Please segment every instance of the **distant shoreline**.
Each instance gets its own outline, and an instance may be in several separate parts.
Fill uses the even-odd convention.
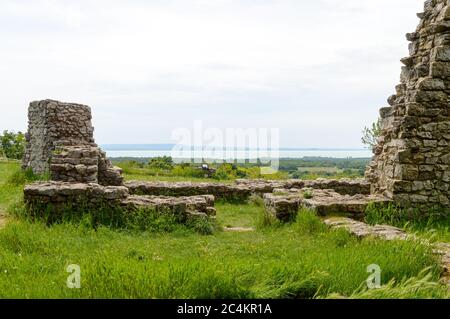
[[[173,144],[103,144],[99,146],[101,146],[104,150],[109,151],[169,151],[173,149],[177,145]],[[304,147],[283,147],[278,149],[278,151],[370,151],[370,150],[363,148],[326,148]],[[244,148],[236,148],[241,151],[255,150],[256,149]],[[220,146],[215,146],[216,148],[220,149]],[[195,146],[189,146],[194,149],[195,149]]]

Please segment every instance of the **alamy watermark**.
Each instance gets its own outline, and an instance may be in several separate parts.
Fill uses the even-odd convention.
[[[367,267],[367,272],[372,274],[367,278],[366,283],[367,281],[367,287],[370,289],[377,289],[381,288],[381,267],[376,264],[372,264]]]
[[[205,127],[202,121],[196,120],[193,124],[193,128],[177,128],[172,133],[172,140],[176,143],[171,153],[172,158],[179,163],[188,161],[192,163],[212,163],[261,164],[261,174],[271,174],[278,171],[279,167],[279,128],[228,128],[222,129],[211,127]]]
[[[81,270],[80,266],[75,264],[70,264],[72,265],[67,266],[66,271],[67,272],[71,274],[67,277],[66,283],[68,288],[71,289],[80,289],[81,287]]]

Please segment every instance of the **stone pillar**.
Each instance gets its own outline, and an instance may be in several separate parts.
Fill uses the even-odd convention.
[[[50,165],[49,160],[53,152],[57,146],[82,144],[96,146],[94,142],[93,133],[94,129],[91,123],[92,116],[90,107],[85,105],[70,103],[64,103],[52,100],[39,101],[31,102],[28,111],[28,131],[26,135],[27,143],[23,163],[23,168],[31,168],[36,174],[41,174],[49,170]]]
[[[23,169],[31,168],[35,174],[50,173],[52,180],[71,182],[99,183],[103,185],[121,185],[123,181],[120,168],[113,167],[110,161],[106,159],[106,155],[95,143],[93,135],[94,129],[91,122],[92,118],[90,107],[85,105],[48,100],[43,100],[30,103],[28,114],[29,120],[28,131],[26,135],[27,144],[23,160]]]
[[[400,60],[403,64],[400,83],[396,88],[396,94],[387,99],[390,106],[380,109],[381,123],[381,133],[373,160],[366,172],[366,177],[372,184],[372,192],[385,195],[404,207],[450,207],[450,199],[450,92],[450,0],[426,0],[424,12],[417,15],[421,20],[415,32],[408,34],[410,56]]]

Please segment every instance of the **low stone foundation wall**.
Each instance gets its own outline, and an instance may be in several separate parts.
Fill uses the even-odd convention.
[[[213,195],[182,197],[172,197],[142,196],[130,195],[127,188],[123,186],[104,186],[94,183],[72,183],[51,181],[53,182],[42,182],[26,185],[24,189],[24,200],[27,207],[31,208],[35,216],[51,213],[56,219],[64,209],[85,209],[92,210],[93,212],[111,208],[112,211],[119,210],[126,212],[132,212],[141,209],[151,209],[161,213],[172,213],[182,217],[196,217],[201,216],[213,218],[215,216],[214,199]]]
[[[130,195],[127,188],[123,186],[104,186],[94,183],[72,183],[51,181],[49,182],[39,182],[24,186],[24,200],[26,204],[38,203],[45,204],[54,204],[55,206],[71,204],[74,205],[87,205],[91,204],[96,205],[100,203],[108,203],[115,206]]]
[[[168,211],[172,213],[176,213],[177,215],[194,216],[207,216],[212,218],[216,215],[216,211],[214,207],[215,198],[211,195],[206,195],[183,197],[152,196],[145,196],[131,195],[120,203],[129,210],[136,210],[144,208],[149,208],[154,209],[157,211]]]
[[[370,236],[387,240],[404,240],[408,239],[408,234],[399,228],[387,225],[378,225],[372,226],[365,223],[354,220],[349,218],[338,217],[336,218],[331,218],[324,220],[324,223],[330,227],[336,229],[342,228],[348,231],[359,238],[364,238]]]
[[[289,221],[293,219],[297,214],[302,203],[302,199],[301,195],[297,194],[291,194],[282,196],[270,193],[271,194],[264,194],[263,199],[264,199],[265,213],[279,220],[284,221]]]
[[[337,213],[348,213],[356,218],[360,218],[364,213],[368,205],[371,203],[382,205],[386,205],[392,201],[386,197],[375,195],[364,195],[360,194],[354,195],[343,195],[331,190],[309,189],[306,188],[301,190],[297,189],[286,190],[276,189],[273,193],[263,195],[266,213],[280,220],[284,221],[292,219],[297,213],[299,208],[303,207],[316,210],[319,215],[324,216]]]
[[[370,194],[370,183],[363,179],[349,179],[346,178],[342,179],[327,179],[305,180],[298,180],[294,179],[288,180],[249,180],[241,179],[236,181],[237,185],[249,187],[253,192],[262,194],[267,193],[272,193],[274,190],[279,188],[288,189],[296,188],[297,189],[307,188],[318,189],[332,189],[336,192],[343,195],[352,195],[361,194],[366,195]]]
[[[178,197],[183,196],[212,195],[217,199],[221,199],[229,201],[244,201],[248,199],[252,193],[252,191],[249,187],[231,184],[215,183],[203,183],[181,182],[172,183],[168,182],[150,182],[132,181],[124,183],[124,184],[129,190],[131,194],[141,195],[162,196],[174,196]]]
[[[316,180],[282,180],[278,181],[268,180],[237,180],[235,184],[215,183],[171,182],[162,182],[130,181],[123,184],[130,190],[130,194],[160,196],[174,196],[213,195],[217,199],[221,199],[233,201],[245,201],[253,194],[261,195],[271,193],[276,189],[300,189],[304,188],[323,189],[332,189],[338,193],[344,195],[350,195],[361,194],[366,195],[370,194],[370,184],[362,179],[343,179],[337,180],[320,179]]]

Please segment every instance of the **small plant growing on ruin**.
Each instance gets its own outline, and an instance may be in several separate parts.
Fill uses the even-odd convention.
[[[312,191],[308,190],[306,190],[303,194],[303,198],[308,199],[312,199],[314,196]]]
[[[361,140],[363,144],[369,147],[373,150],[374,150],[377,145],[378,141],[378,137],[380,136],[381,128],[381,120],[379,119],[375,122],[371,124],[373,125],[369,128],[370,127],[365,127],[363,130],[363,135]]]

